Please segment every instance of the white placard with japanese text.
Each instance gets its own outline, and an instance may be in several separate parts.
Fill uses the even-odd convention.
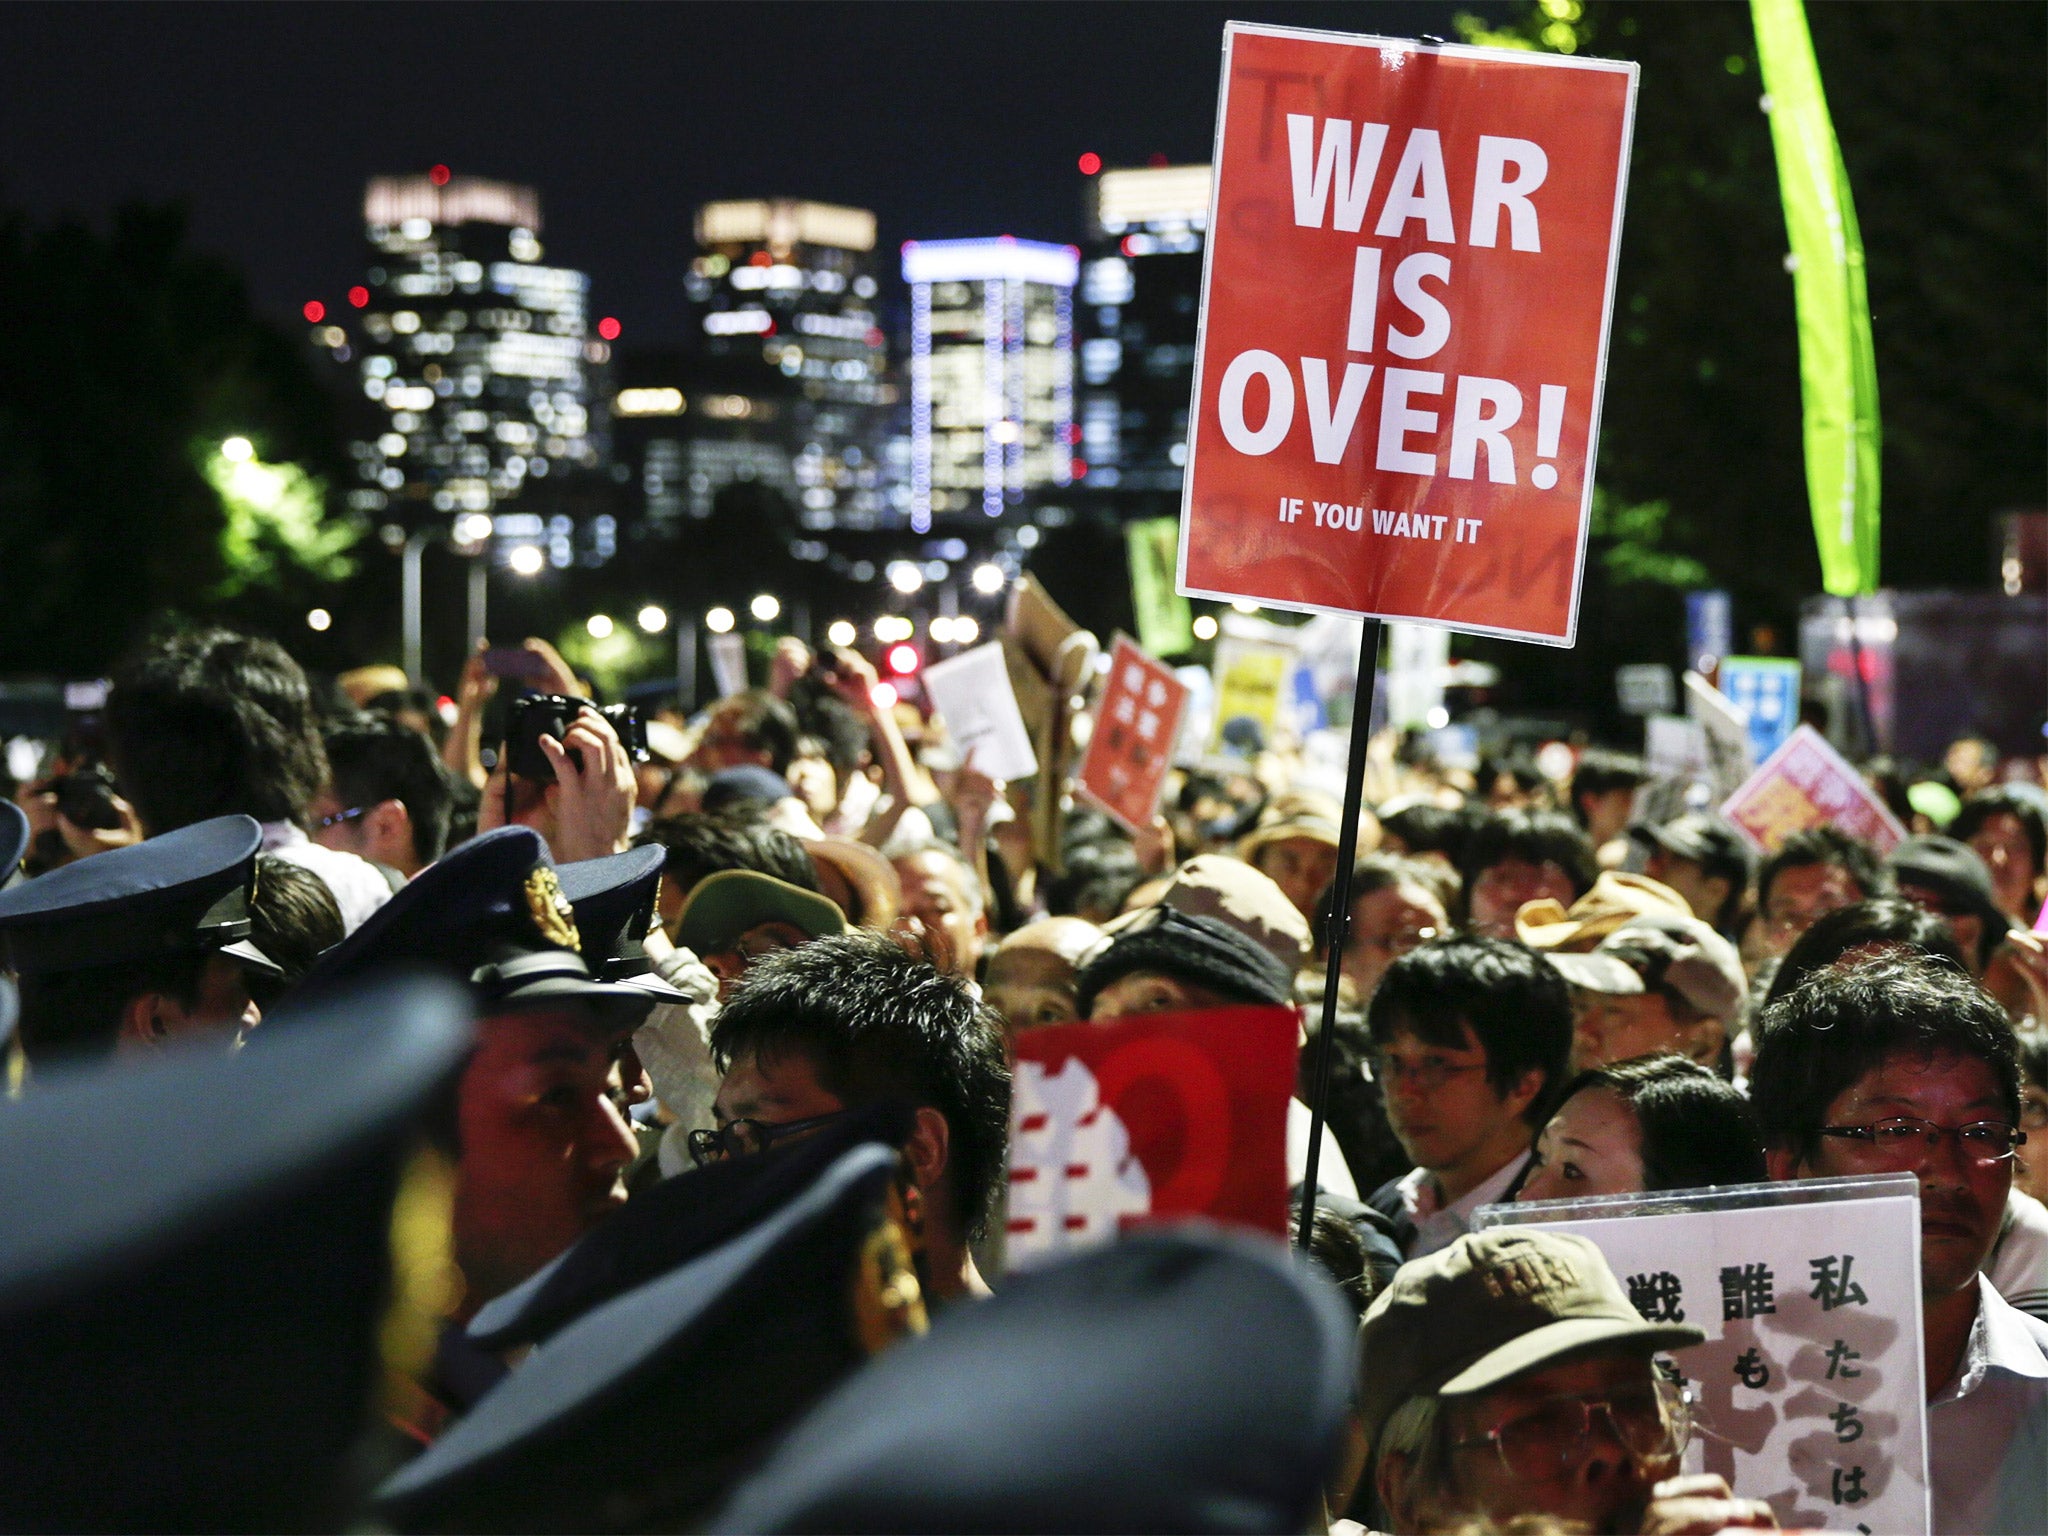
[[[1707,1332],[1707,1342],[1674,1357],[1699,1397],[1686,1469],[1722,1474],[1740,1497],[1766,1499],[1783,1527],[1886,1533],[1890,1536],[1929,1532],[1917,1181],[1908,1174],[1485,1207],[1475,1225],[1531,1224],[1584,1236],[1601,1249],[1639,1311],[1652,1320],[1690,1323]]]
[[[1009,677],[1001,642],[991,642],[929,666],[924,673],[924,687],[963,758],[972,751],[975,769],[999,781],[1027,778],[1037,772],[1037,761]]]

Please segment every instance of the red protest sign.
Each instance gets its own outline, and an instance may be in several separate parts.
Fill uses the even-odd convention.
[[[1873,845],[1881,855],[1889,853],[1906,835],[1904,828],[1864,778],[1811,725],[1801,725],[1722,806],[1720,813],[1762,851],[1772,853],[1792,834],[1813,827],[1830,824]]]
[[[1293,609],[1365,614],[1568,646],[1574,638],[1636,76],[1634,64],[1443,46],[1233,23],[1228,26],[1180,556],[1181,591]]]
[[[1286,1121],[1295,1078],[1298,1020],[1291,1008],[1246,1007],[1079,1023],[1024,1031],[1015,1038],[1006,1254],[1014,1264],[1099,1239],[1143,1221],[1200,1215],[1286,1234]]]
[[[1127,637],[1118,635],[1113,646],[1107,678],[1096,709],[1091,736],[1075,782],[1088,798],[1134,833],[1148,825],[1155,812],[1189,690],[1169,667],[1147,655]]]

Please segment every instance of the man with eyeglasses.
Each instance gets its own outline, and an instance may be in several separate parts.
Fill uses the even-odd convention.
[[[1380,1188],[1367,1203],[1393,1222],[1404,1256],[1411,1259],[1443,1249],[1467,1231],[1474,1209],[1506,1198],[1528,1162],[1534,1129],[1541,1124],[1549,1090],[1563,1080],[1573,1036],[1573,1013],[1566,981],[1539,954],[1521,944],[1473,934],[1423,944],[1390,964],[1369,1006],[1368,1025],[1374,1046],[1373,1073],[1382,1090],[1389,1122],[1414,1168]]]
[[[1998,1003],[1952,966],[1925,956],[1898,951],[1821,971],[1765,1010],[1750,1084],[1772,1177],[1782,1179],[1910,1172],[1920,1180],[1923,1319],[1933,1523],[1935,1533],[2021,1533],[2048,1529],[2048,1325],[2019,1312],[1999,1295],[1983,1271],[2000,1229],[2021,1132],[2020,1080],[2013,1029]]]
[[[1700,1343],[1705,1334],[1689,1324],[1648,1322],[1638,1314],[1597,1248],[1583,1238],[1525,1227],[1463,1235],[1443,1250],[1405,1265],[1368,1310],[1360,1332],[1357,1408],[1368,1449],[1367,1467],[1394,1534],[1502,1525],[1524,1516],[1546,1516],[1597,1532],[1676,1532],[1776,1526],[1766,1504],[1734,1498],[1721,1477],[1676,1477],[1691,1428],[1684,1392],[1656,1367],[1654,1354]]]
[[[1892,894],[1892,880],[1872,847],[1835,827],[1823,826],[1792,834],[1758,871],[1756,905],[1763,952],[1770,956],[1783,957],[1814,922],[1829,913],[1874,897]]]

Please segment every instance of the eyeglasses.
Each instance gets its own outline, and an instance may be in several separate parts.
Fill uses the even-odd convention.
[[[325,830],[362,816],[366,813],[366,807],[357,807],[317,818],[314,824],[315,830]]]
[[[2020,1123],[2024,1130],[2033,1131],[2048,1129],[2048,1094],[2043,1094],[2037,1089],[2023,1095],[2021,1107]]]
[[[2027,1141],[2026,1134],[2005,1122],[1981,1121],[1957,1127],[1940,1126],[1922,1119],[1899,1117],[1864,1126],[1821,1126],[1817,1134],[1854,1140],[1867,1146],[1878,1161],[1909,1168],[1934,1155],[1943,1139],[1955,1137],[1966,1162],[1987,1168],[2012,1159],[2018,1147]]]
[[[694,1130],[689,1134],[688,1145],[694,1163],[701,1168],[731,1157],[763,1152],[779,1142],[816,1129],[843,1117],[848,1111],[837,1112],[783,1123],[770,1123],[750,1118],[735,1119],[718,1128]]]
[[[1562,1395],[1545,1401],[1479,1437],[1452,1442],[1455,1449],[1494,1449],[1511,1475],[1529,1481],[1548,1481],[1567,1471],[1581,1458],[1594,1435],[1596,1413],[1604,1421],[1603,1430],[1636,1461],[1675,1463],[1691,1436],[1691,1390],[1659,1377],[1652,1383],[1610,1394],[1605,1400]]]
[[[1367,1059],[1374,1079],[1388,1085],[1406,1081],[1426,1093],[1432,1093],[1444,1087],[1452,1078],[1485,1070],[1485,1063],[1455,1063],[1439,1056],[1426,1056],[1414,1061],[1373,1052]]]

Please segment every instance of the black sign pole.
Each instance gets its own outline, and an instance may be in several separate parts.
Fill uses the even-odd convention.
[[[1351,913],[1351,887],[1363,793],[1363,781],[1375,687],[1381,625],[1378,619],[1366,618],[1362,625],[1336,871],[1330,887],[1331,907],[1327,922],[1328,952],[1321,1020],[1316,1040],[1310,1104],[1312,1113],[1298,1219],[1297,1243],[1305,1251],[1309,1245],[1317,1188],[1317,1175],[1332,1073],[1339,980]]]

